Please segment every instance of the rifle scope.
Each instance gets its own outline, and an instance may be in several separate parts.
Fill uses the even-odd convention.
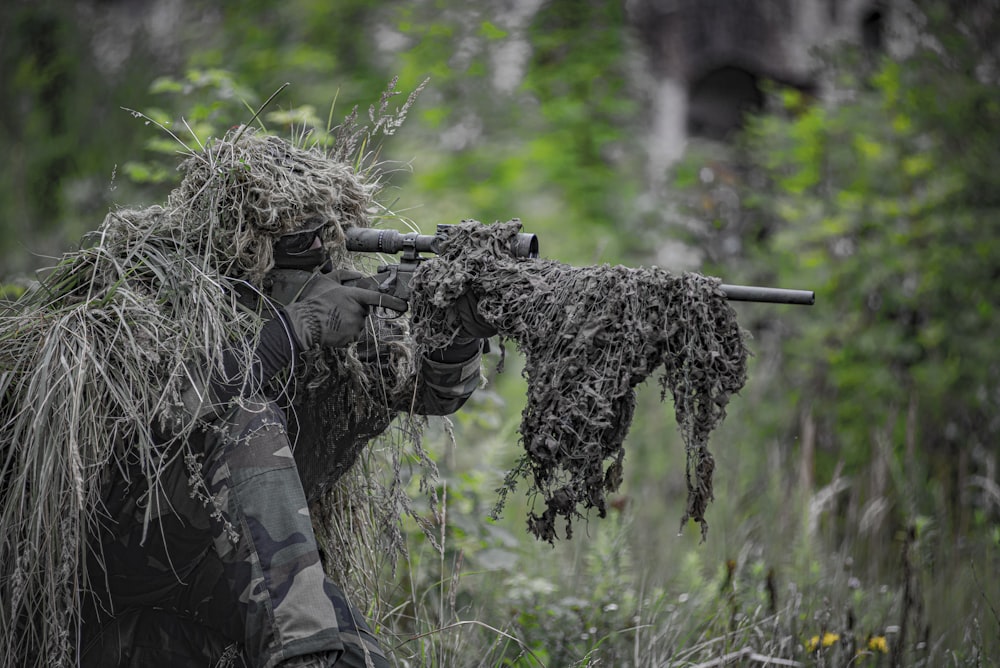
[[[345,232],[347,250],[357,252],[373,252],[391,254],[409,251],[415,253],[425,252],[438,254],[441,242],[447,237],[449,225],[439,225],[437,235],[424,235],[416,233],[404,233],[391,229],[350,227]],[[537,235],[528,233],[518,233],[511,243],[511,254],[519,258],[537,258],[539,250]]]

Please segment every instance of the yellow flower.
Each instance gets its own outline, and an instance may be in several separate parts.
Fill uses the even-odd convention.
[[[869,650],[879,652],[884,654],[888,652],[887,642],[885,636],[873,636],[869,638],[867,645]]]
[[[817,635],[810,638],[805,644],[806,650],[809,652],[815,652],[819,647],[828,648],[840,639],[840,634],[829,632],[825,632],[822,637]]]

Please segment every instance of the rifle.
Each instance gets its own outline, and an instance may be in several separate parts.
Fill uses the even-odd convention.
[[[446,238],[451,225],[439,224],[435,235],[423,235],[415,232],[405,233],[390,229],[352,227],[346,230],[346,247],[348,251],[390,254],[402,253],[399,264],[384,264],[378,269],[379,290],[409,301],[409,280],[421,261],[425,259],[420,253],[438,253],[440,245]],[[720,288],[727,300],[805,305],[815,304],[814,291],[753,286],[722,284]],[[538,258],[539,244],[536,234],[519,233],[512,239],[510,251],[515,258]]]

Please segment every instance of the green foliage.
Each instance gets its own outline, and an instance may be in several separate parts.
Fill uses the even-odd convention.
[[[190,64],[199,69],[220,69],[238,73],[244,81],[252,81],[257,91],[273,91],[288,81],[293,83],[295,99],[330,101],[336,98],[338,91],[348,110],[355,104],[366,102],[372,97],[365,86],[386,75],[375,65],[376,57],[367,30],[374,16],[371,3],[359,0],[331,3],[314,0],[293,0],[276,5],[266,0],[254,0],[250,2],[221,2],[220,31],[191,54]]]
[[[136,146],[136,127],[129,125],[119,106],[124,100],[140,100],[148,80],[148,52],[138,30],[135,40],[117,44],[95,56],[90,49],[98,39],[96,26],[86,18],[88,8],[69,2],[32,3],[15,1],[0,6],[0,99],[0,144],[5,158],[0,163],[0,273],[7,277],[39,263],[30,253],[52,253],[93,225],[91,218],[103,216],[114,187],[116,159]],[[133,58],[118,59],[123,52]]]
[[[751,370],[744,422],[753,443],[776,442],[775,457],[742,466],[740,479],[779,480],[812,496],[807,532],[856,562],[859,575],[912,573],[913,561],[899,563],[899,546],[912,527],[918,537],[915,549],[928,568],[962,558],[979,565],[996,562],[991,529],[1000,519],[1000,504],[980,490],[986,479],[995,480],[997,423],[993,415],[1000,386],[992,339],[1000,295],[995,279],[1000,266],[1000,249],[991,240],[998,234],[997,159],[997,128],[996,84],[976,74],[991,57],[971,39],[986,27],[971,27],[973,11],[927,25],[926,45],[905,59],[868,59],[843,47],[827,62],[834,89],[823,100],[808,99],[798,90],[771,89],[772,112],[752,119],[736,155],[693,151],[676,172],[674,185],[697,216],[713,221],[712,234],[721,241],[736,234],[742,245],[733,253],[707,234],[712,273],[723,273],[729,281],[816,289],[816,307],[777,312],[748,304],[740,310],[754,334],[758,360]],[[997,629],[996,591],[972,584],[964,609],[982,606],[976,620],[941,608],[949,597],[938,585],[941,575],[922,581],[936,629],[957,644],[979,623]],[[898,619],[907,613],[897,606],[884,614]],[[772,508],[758,497],[752,507]]]
[[[22,296],[26,291],[26,287],[21,285],[13,284],[0,283],[0,303],[4,300],[16,300]]]
[[[838,475],[865,476],[853,494],[861,505],[889,495],[894,522],[907,523],[920,514],[934,516],[946,534],[1000,518],[1000,505],[979,496],[968,509],[967,481],[991,469],[990,443],[996,442],[998,425],[991,416],[1000,389],[992,339],[1000,293],[994,277],[1000,268],[1000,250],[991,240],[998,232],[997,153],[983,148],[997,143],[996,85],[971,74],[979,56],[967,39],[954,39],[953,28],[933,26],[947,53],[919,49],[908,59],[861,62],[851,50],[841,50],[829,66],[836,89],[827,101],[808,101],[798,90],[772,90],[773,112],[750,120],[739,165],[723,168],[695,155],[678,173],[677,183],[688,189],[700,214],[712,216],[723,233],[739,232],[749,244],[743,257],[725,257],[723,269],[731,280],[808,287],[817,291],[817,307],[781,315],[781,333],[751,306],[746,311],[761,324],[764,344],[779,346],[783,372],[768,389],[759,424],[780,439],[802,415],[817,421],[816,476],[824,484]],[[699,183],[695,176],[705,165],[736,175],[732,187],[743,207],[727,213],[718,205],[718,182]],[[890,473],[873,480],[866,475],[887,447]]]
[[[401,83],[431,77],[430,96],[421,103],[421,118],[445,149],[437,155],[421,153],[414,162],[414,175],[408,186],[418,192],[448,191],[447,203],[425,202],[425,210],[439,220],[455,220],[471,216],[487,222],[521,216],[529,230],[558,240],[559,247],[545,247],[544,254],[569,261],[592,261],[599,252],[615,258],[628,241],[616,232],[635,216],[631,202],[638,186],[638,161],[633,138],[639,111],[627,87],[627,55],[623,9],[612,3],[580,3],[561,1],[545,3],[530,25],[514,25],[504,31],[483,20],[480,8],[452,6],[444,13],[419,4],[399,6],[397,29],[413,46],[401,54]],[[504,49],[517,49],[525,39],[533,52],[517,85],[493,65]],[[585,42],[587,49],[569,48]]]
[[[496,544],[488,538],[470,540],[467,529],[479,523],[467,494],[478,495],[479,482],[454,478],[443,497],[442,551],[430,547],[420,533],[412,533],[407,568],[393,585],[409,592],[407,608],[389,610],[383,618],[384,632],[396,631],[392,660],[426,666],[684,666],[743,661],[748,663],[795,662],[804,666],[850,665],[883,666],[898,658],[902,665],[976,665],[989,643],[977,629],[990,626],[989,611],[977,611],[967,629],[958,629],[958,639],[945,645],[926,641],[929,612],[920,601],[934,594],[935,580],[949,578],[920,558],[922,538],[916,534],[895,542],[891,550],[907,571],[909,579],[885,581],[870,578],[855,570],[852,560],[821,554],[802,535],[792,544],[761,546],[747,539],[738,553],[724,560],[713,560],[714,550],[662,555],[659,563],[671,565],[668,583],[654,583],[643,577],[640,562],[650,557],[633,548],[636,514],[629,510],[614,513],[606,522],[592,525],[587,541],[547,545],[519,542],[511,534],[501,538],[503,559],[487,558]],[[804,563],[794,567],[783,559],[780,551],[799,551]],[[784,492],[776,487],[765,493],[780,496]]]
[[[796,113],[797,101],[785,95],[786,113],[758,118],[751,126],[747,145],[751,159],[764,168],[770,185],[756,193],[755,205],[770,239],[758,264],[773,267],[776,280],[815,286],[821,307],[804,314],[812,323],[788,342],[789,355],[819,361],[795,377],[815,412],[837,433],[836,446],[853,470],[870,460],[870,444],[879,430],[887,430],[902,457],[907,438],[916,439],[920,449],[943,454],[938,474],[951,475],[947,461],[954,448],[975,448],[995,441],[998,434],[990,416],[997,391],[997,365],[990,341],[1000,297],[994,276],[1000,266],[1000,249],[990,241],[997,233],[996,156],[971,147],[995,144],[998,110],[981,102],[997,92],[994,86],[947,72],[953,94],[943,101],[938,84],[945,76],[941,62],[918,59],[906,63],[883,62],[867,82],[843,81],[858,93],[849,104],[818,104]]]

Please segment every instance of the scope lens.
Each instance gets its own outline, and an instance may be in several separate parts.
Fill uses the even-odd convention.
[[[537,235],[528,233],[519,233],[516,237],[512,244],[512,249],[515,257],[524,258],[538,258],[539,247]]]

